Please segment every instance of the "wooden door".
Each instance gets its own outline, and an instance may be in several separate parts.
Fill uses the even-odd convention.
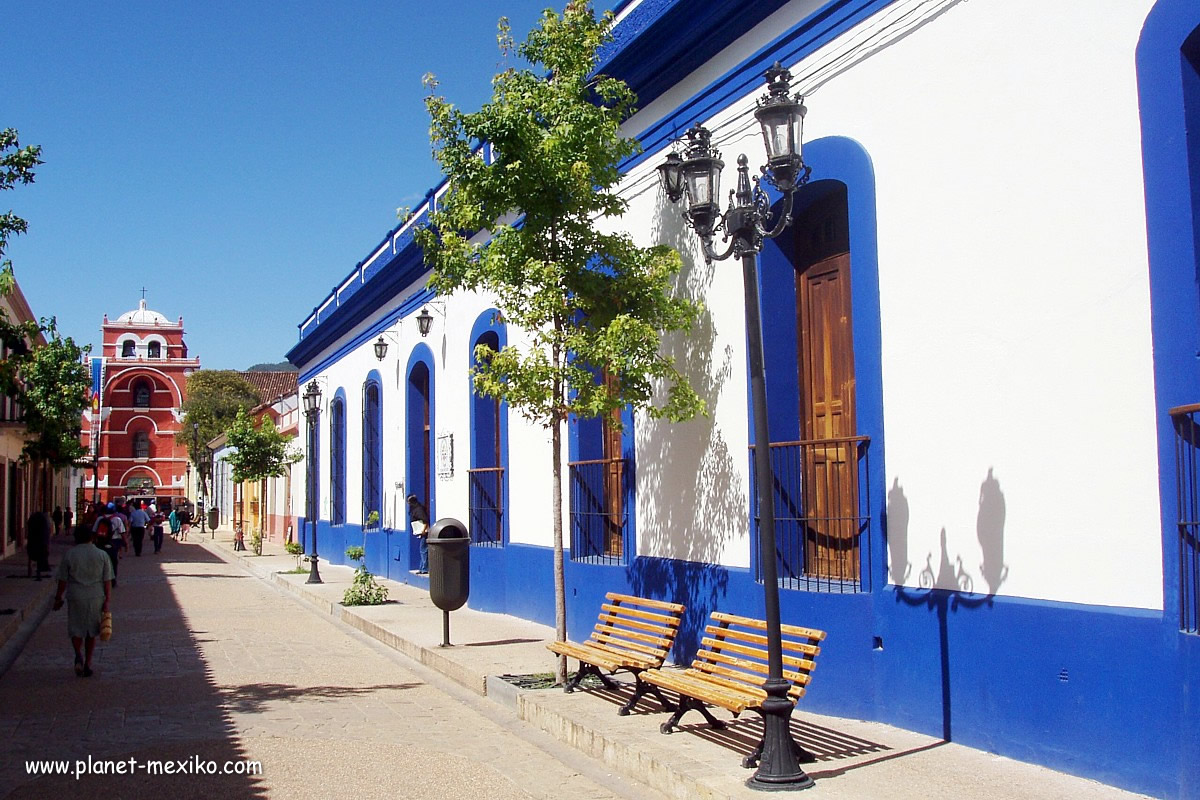
[[[624,507],[623,474],[624,466],[621,428],[613,422],[619,423],[619,411],[613,411],[611,418],[603,420],[603,437],[605,525],[605,555],[619,558],[623,556]],[[605,371],[604,382],[612,394],[617,391],[616,378]]]
[[[832,192],[808,208],[797,225],[797,303],[800,370],[800,416],[804,455],[805,574],[814,576],[855,580],[860,575],[857,545],[858,492],[857,443],[849,439],[855,435],[855,381],[852,330],[849,243],[845,192]]]

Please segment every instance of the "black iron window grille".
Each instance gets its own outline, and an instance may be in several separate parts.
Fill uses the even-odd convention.
[[[870,440],[866,435],[834,438],[775,443],[770,444],[775,485],[773,493],[776,534],[777,571],[781,588],[837,593],[861,592],[862,540],[870,528],[870,507],[868,453]],[[753,509],[752,561],[756,580],[762,581],[762,566],[758,543],[760,520],[754,461],[751,457],[751,494]]]
[[[363,397],[363,479],[362,516],[364,529],[373,530],[380,528],[380,515],[382,507],[382,471],[381,424],[382,420],[380,388],[377,383],[370,381],[364,386]]]
[[[569,462],[571,547],[570,560],[613,565],[627,564],[630,547],[629,536],[629,518],[626,500],[631,474],[628,459],[611,458]]]
[[[345,402],[336,398],[330,407],[330,493],[331,497],[330,525],[341,525],[345,523],[346,511],[346,483],[345,479],[346,465],[346,433]]]
[[[472,545],[500,547],[503,543],[503,522],[504,518],[503,493],[505,470],[502,466],[468,469],[469,485],[469,528]]]
[[[1200,475],[1198,471],[1198,452],[1200,445],[1200,403],[1170,409],[1175,432],[1176,473],[1178,514],[1179,600],[1180,630],[1189,633],[1200,633],[1200,529]]]

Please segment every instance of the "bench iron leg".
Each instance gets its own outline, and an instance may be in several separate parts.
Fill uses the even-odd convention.
[[[584,677],[588,674],[600,674],[597,668],[593,665],[584,662],[580,662],[579,668],[575,675],[564,685],[564,693],[573,693]]]
[[[678,724],[683,715],[690,710],[700,711],[713,729],[726,729],[726,724],[713,716],[702,702],[681,694],[677,709],[670,719],[660,725],[660,732],[664,734],[670,734],[673,730],[678,728]]]
[[[636,674],[635,676],[635,689],[633,695],[628,702],[619,709],[618,714],[622,716],[628,715],[636,705],[639,700],[648,692],[652,692],[659,700],[665,710],[670,711],[675,711],[675,705],[669,701],[665,697],[657,686],[641,680]]]
[[[581,662],[579,668],[574,677],[564,685],[564,692],[571,693],[577,688],[582,680],[586,675],[595,675],[607,689],[614,690],[618,688],[618,684],[613,681],[594,665]]]

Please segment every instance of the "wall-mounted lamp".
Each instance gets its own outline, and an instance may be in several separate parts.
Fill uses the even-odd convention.
[[[446,314],[444,301],[432,301],[424,306],[416,319],[419,331],[422,337],[427,337],[431,330],[434,317],[430,313],[431,304],[444,318]]]
[[[378,361],[383,361],[387,354],[389,346],[388,339],[394,342],[399,346],[399,340],[392,332],[384,330],[372,345],[375,356]]]

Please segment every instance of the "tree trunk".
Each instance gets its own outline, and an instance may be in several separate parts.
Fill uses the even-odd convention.
[[[562,514],[561,431],[563,418],[558,409],[565,405],[564,390],[561,375],[561,347],[558,340],[562,324],[556,315],[554,320],[555,338],[552,347],[552,359],[556,369],[552,389],[555,408],[552,421],[552,497],[553,531],[556,640],[565,642],[567,638],[565,599],[565,577]],[[567,671],[567,656],[559,656],[556,672],[556,684],[565,684]]]
[[[552,503],[553,527],[556,640],[562,642],[567,640],[565,600],[565,581],[562,512],[561,436],[562,421],[556,413],[552,428],[552,456],[553,460]],[[567,662],[566,656],[560,656],[556,667],[556,684],[560,685],[566,682]]]

